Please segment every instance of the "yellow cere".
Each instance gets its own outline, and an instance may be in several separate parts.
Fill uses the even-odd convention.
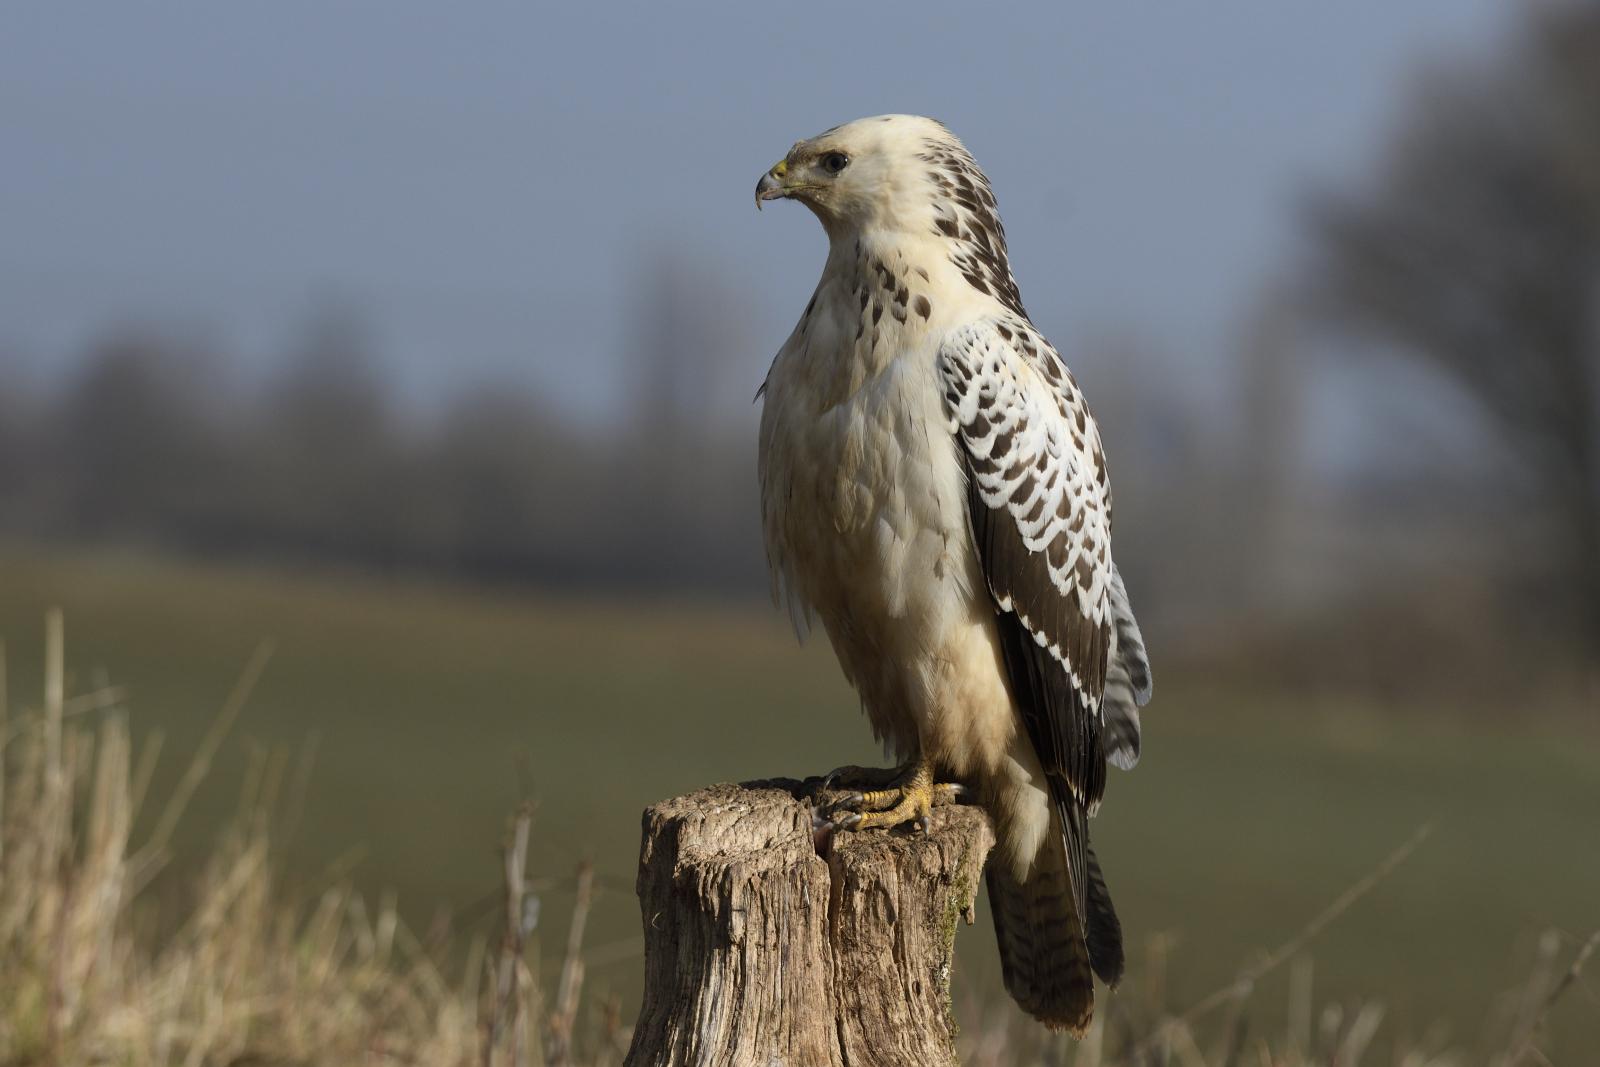
[[[771,173],[777,178],[781,179],[786,176],[787,168],[787,159],[778,161],[771,169]]]

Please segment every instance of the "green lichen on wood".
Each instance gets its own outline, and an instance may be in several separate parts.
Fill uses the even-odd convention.
[[[946,1028],[952,1042],[960,1034],[960,1027],[954,1015],[951,987],[953,968],[954,944],[958,924],[963,917],[971,913],[974,906],[976,885],[954,886],[954,891],[947,896],[939,924],[941,952],[937,974],[943,1005]],[[971,852],[964,849],[955,869],[960,874],[967,873]]]

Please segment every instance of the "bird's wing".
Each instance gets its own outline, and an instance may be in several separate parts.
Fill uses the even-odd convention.
[[[1111,500],[1098,433],[1078,388],[1056,352],[1025,321],[982,321],[954,333],[940,349],[947,415],[963,449],[969,476],[969,511],[982,568],[1005,631],[1014,629],[1027,647],[1007,651],[1008,668],[1019,708],[1046,771],[1063,780],[1079,803],[1091,809],[1101,797],[1105,775],[1100,713],[1114,631],[1111,601],[1115,573],[1109,550]]]
[[[1114,574],[1109,547],[1111,499],[1098,433],[1081,394],[1058,354],[1025,320],[1012,318],[974,323],[952,334],[940,348],[940,366],[950,427],[962,447],[969,477],[968,506],[978,555],[994,603],[1009,680],[1017,707],[1048,780],[1062,826],[1068,871],[1080,917],[1085,914],[1088,879],[1084,817],[1095,810],[1104,792],[1106,765],[1101,708],[1115,632],[1111,602]]]
[[[1140,709],[1151,699],[1153,683],[1147,651],[1119,571],[1113,566],[1110,604],[1114,633],[1114,649],[1108,661],[1105,689],[1101,707],[1103,722],[1103,744],[1108,762],[1124,770],[1132,769],[1138,761],[1141,747]]]

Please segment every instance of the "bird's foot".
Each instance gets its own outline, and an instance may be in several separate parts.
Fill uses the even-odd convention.
[[[901,769],[887,788],[851,792],[839,797],[821,817],[830,829],[859,830],[878,827],[891,828],[913,822],[926,833],[933,807],[963,801],[968,793],[966,787],[958,783],[936,783],[932,765],[923,759]],[[830,785],[838,772],[827,778]]]

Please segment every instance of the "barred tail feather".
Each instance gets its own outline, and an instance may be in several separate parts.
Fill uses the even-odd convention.
[[[1096,930],[1092,926],[1086,931],[1070,871],[1070,855],[1075,851],[1082,855],[1081,821],[1070,818],[1057,820],[1061,835],[1043,844],[1025,883],[1017,881],[1006,863],[995,861],[987,865],[986,880],[1006,989],[1022,1009],[1052,1029],[1065,1029],[1082,1036],[1093,1017]],[[1115,932],[1116,959],[1120,961],[1120,930]],[[1091,900],[1088,913],[1093,917],[1095,904]]]
[[[1023,1010],[1053,1029],[1066,1029],[1081,1035],[1089,1025],[1093,1011],[1092,973],[1086,942],[1065,885],[1048,880],[1041,872],[1034,872],[1027,883],[1018,883],[1003,863],[990,862],[986,875],[1005,987]]]
[[[1121,926],[1113,905],[1097,858],[1092,849],[1086,846],[1087,872],[1087,943],[1091,964],[1096,975],[1108,987],[1115,988],[1123,975],[1125,961]]]
[[[1103,718],[1102,741],[1108,763],[1123,770],[1131,770],[1138,762],[1141,749],[1141,728],[1139,708],[1133,684],[1119,649],[1108,660],[1105,692],[1102,700],[1101,713]]]
[[[1105,688],[1101,705],[1102,741],[1108,762],[1124,770],[1131,770],[1138,762],[1141,746],[1141,730],[1139,709],[1148,703],[1152,695],[1153,681],[1144,640],[1132,611],[1120,573],[1114,570],[1110,598],[1114,629],[1113,649],[1107,664]]]

